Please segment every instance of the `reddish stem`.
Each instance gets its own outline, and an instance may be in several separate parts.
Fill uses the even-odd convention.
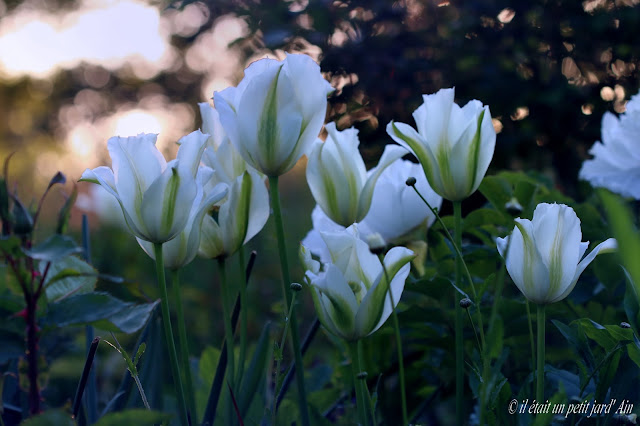
[[[40,405],[41,399],[40,390],[38,382],[38,345],[39,339],[38,332],[39,330],[36,321],[37,298],[31,295],[27,297],[26,320],[27,346],[26,354],[28,366],[28,377],[29,383],[28,398],[30,414],[33,415],[40,413]]]

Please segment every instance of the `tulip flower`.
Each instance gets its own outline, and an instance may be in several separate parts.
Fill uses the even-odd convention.
[[[384,263],[386,274],[378,257],[371,253],[367,244],[359,238],[356,224],[341,232],[321,234],[331,254],[331,262],[324,263],[322,271],[319,263],[311,258],[309,251],[302,245],[300,252],[301,259],[307,270],[305,278],[311,290],[314,305],[320,321],[330,332],[349,341],[355,341],[371,334],[380,328],[388,318],[400,300],[410,268],[409,262],[415,257],[412,251],[403,247],[394,247],[385,256]]]
[[[406,160],[398,159],[384,170],[375,184],[369,212],[358,226],[359,235],[364,240],[377,233],[387,242],[405,244],[417,230],[431,225],[435,219],[433,213],[426,207],[413,188],[406,186],[407,177],[416,177],[416,187],[427,200],[432,207],[439,208],[443,199],[431,189],[419,165]],[[321,232],[340,232],[346,228],[331,220],[317,204],[311,215],[313,229],[307,233],[302,243],[311,252],[320,257],[323,262],[327,262],[331,259],[328,250],[321,236]]]
[[[246,170],[255,171],[255,169],[249,166],[235,148],[229,139],[221,124],[218,111],[207,103],[199,103],[202,120],[202,131],[209,135],[204,153],[203,152],[202,163],[214,170],[214,179],[208,183],[211,185],[220,182],[224,182],[230,186],[237,177],[243,174]]]
[[[367,173],[363,159],[358,150],[359,141],[357,135],[359,131],[353,128],[338,132],[334,123],[329,123],[326,127],[328,134],[325,142],[317,140],[310,155],[306,171],[307,182],[316,201],[327,215],[335,222],[346,227],[363,219],[370,209],[375,184],[382,173],[392,162],[406,154],[406,149],[396,145],[387,145],[377,167]]]
[[[197,176],[197,194],[193,204],[186,224],[182,231],[174,238],[163,245],[163,258],[165,267],[172,269],[178,269],[190,263],[195,257],[198,251],[200,244],[202,223],[205,216],[213,206],[225,197],[227,193],[227,185],[223,183],[219,183],[211,189],[207,191],[204,184],[213,177],[213,170],[204,166],[200,166]],[[155,256],[153,244],[149,242],[136,237],[139,244],[150,257],[155,260]]]
[[[259,171],[271,177],[280,176],[292,168],[303,154],[305,155],[322,128],[326,112],[326,97],[333,89],[321,75],[319,66],[307,55],[295,54],[288,54],[284,60],[264,59],[252,63],[245,71],[244,78],[237,87],[231,87],[219,92],[214,92],[214,102],[224,129],[232,143],[247,163]]]
[[[236,178],[230,188],[227,200],[222,204],[218,213],[217,220],[207,214],[203,220],[200,243],[198,253],[205,258],[218,258],[230,256],[257,234],[264,226],[269,216],[269,195],[263,179],[254,171],[246,171]]]
[[[581,274],[599,253],[610,251],[617,248],[616,240],[611,238],[597,245],[587,256],[583,257],[590,243],[581,241],[580,221],[572,208],[562,204],[553,204],[541,203],[536,207],[532,220],[516,218],[516,226],[510,236],[496,239],[498,251],[506,260],[506,267],[513,281],[526,298],[537,304],[546,304],[559,301],[568,296],[575,286]]]
[[[86,169],[80,180],[99,184],[109,192],[119,203],[130,231],[138,238],[153,243],[164,243],[174,238],[183,230],[189,218],[198,190],[196,175],[207,138],[202,132],[196,131],[182,138],[182,144],[175,159],[167,163],[155,145],[157,134],[143,134],[133,137],[111,137],[108,142],[108,148],[112,161],[112,169],[102,166],[92,170]]]
[[[451,201],[461,201],[473,193],[479,186],[488,168],[494,152],[496,136],[488,106],[483,106],[481,102],[474,99],[461,108],[454,101],[454,89],[442,89],[435,94],[423,96],[424,102],[413,114],[417,127],[417,131],[409,125],[392,121],[387,126],[387,132],[396,142],[410,150],[419,160],[431,187],[442,197]]]
[[[604,114],[602,120],[602,142],[596,142],[588,152],[595,157],[584,162],[579,174],[580,179],[589,181],[593,187],[602,187],[626,197],[631,197],[637,200],[640,199],[640,153],[637,148],[637,142],[640,137],[640,127],[638,123],[640,119],[640,95],[636,95],[626,104],[626,112],[617,117],[608,111]]]

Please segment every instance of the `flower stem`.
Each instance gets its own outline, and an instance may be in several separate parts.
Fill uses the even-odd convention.
[[[178,269],[172,269],[170,272],[176,307],[176,314],[178,322],[178,336],[180,351],[180,358],[182,365],[182,370],[184,381],[184,385],[190,419],[198,419],[196,410],[191,371],[189,360],[188,342],[182,302],[181,291],[179,280],[179,274]]]
[[[536,360],[535,356],[536,352],[535,349],[534,336],[532,322],[532,317],[529,302],[526,298],[525,303],[527,314],[528,325],[529,333],[529,337],[531,353],[531,369],[533,370],[536,366]]]
[[[154,243],[154,251],[156,262],[156,271],[161,293],[161,304],[164,330],[165,334],[165,338],[167,345],[176,394],[178,402],[179,416],[182,426],[188,426],[189,424],[185,399],[177,356],[177,354],[172,330],[167,290],[163,260],[163,248],[161,243]]]
[[[296,294],[294,293],[292,297],[292,302],[286,317],[285,318],[285,326],[284,326],[280,343],[278,347],[280,353],[278,355],[276,361],[275,377],[274,396],[272,404],[272,425],[276,424],[277,405],[277,401],[283,388],[282,384],[278,390],[278,385],[280,373],[280,369],[282,358],[283,358],[282,353],[285,343],[291,316],[292,316],[293,312],[293,307],[295,302]]]
[[[464,368],[463,313],[459,303],[461,298],[456,289],[454,289],[455,330],[455,349],[456,371],[456,425],[464,425],[464,407],[463,403],[464,393]],[[453,201],[454,213],[454,226],[455,240],[454,244],[457,248],[461,247],[462,234],[461,213],[461,201]],[[455,267],[455,283],[457,288],[460,288],[462,269],[462,254],[456,256]]]
[[[234,382],[235,373],[234,358],[234,340],[233,329],[231,321],[231,316],[232,314],[229,305],[230,297],[229,299],[225,260],[224,256],[217,259],[220,273],[221,287],[221,292],[223,311],[223,319],[225,331],[225,336],[227,351],[227,361],[228,365],[227,374],[227,379],[231,384],[231,388],[235,389]]]
[[[283,280],[282,286],[286,312],[291,304],[291,291],[290,286],[291,282],[290,278],[289,271],[281,210],[277,176],[269,176],[269,189],[275,224],[278,243],[279,255]],[[291,344],[293,349],[296,368],[296,379],[298,390],[298,402],[301,418],[301,422],[303,426],[309,426],[309,418],[304,380],[304,366],[302,360],[296,315],[292,314],[290,318],[291,336]]]
[[[245,261],[245,254],[244,247],[240,247],[238,259],[241,273],[240,286],[240,305],[241,309],[240,313],[241,317],[240,338],[240,353],[238,366],[238,370],[236,376],[236,383],[240,384],[241,382],[244,371],[244,365],[246,356],[248,325],[248,320],[247,281],[245,271],[246,266]]]
[[[544,376],[545,354],[545,304],[538,304],[537,307],[537,368],[536,395],[536,399],[539,403],[543,403],[544,399]]]
[[[458,246],[438,213],[437,209],[433,208],[427,200],[422,195],[414,185],[413,186],[414,190],[426,205],[432,212],[442,227],[446,235],[453,245],[456,255],[461,259],[463,268],[468,282],[473,294],[473,299],[478,307],[477,312],[479,333],[482,346],[484,348],[485,344],[484,329],[481,312],[479,308],[480,304],[475,286],[461,251],[461,246]]]
[[[395,308],[396,306],[391,289],[391,284],[387,269],[384,263],[384,259],[382,255],[379,255],[380,259],[385,275],[386,280],[389,283],[388,292],[391,302],[394,327],[396,341],[399,370],[402,414],[403,425],[408,425],[407,405],[406,398],[406,389],[404,369],[403,356],[402,341],[400,331],[398,316]]]
[[[353,341],[351,342],[347,342],[349,347],[352,364],[352,368],[354,384],[356,395],[356,402],[360,424],[363,426],[368,426],[365,404],[365,399],[363,389],[363,382],[360,378],[360,365],[358,353],[358,342]]]

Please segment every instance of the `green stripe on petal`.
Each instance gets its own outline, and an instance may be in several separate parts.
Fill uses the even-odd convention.
[[[470,147],[469,148],[469,154],[467,160],[468,162],[467,167],[469,171],[467,184],[466,191],[469,195],[474,189],[475,185],[475,181],[480,159],[482,136],[481,128],[485,112],[484,108],[478,117],[477,126],[477,130],[475,134]]]

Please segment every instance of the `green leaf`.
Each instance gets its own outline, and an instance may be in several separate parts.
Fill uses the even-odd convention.
[[[75,242],[70,237],[57,234],[54,234],[46,240],[35,247],[31,249],[23,249],[24,253],[31,258],[47,262],[54,262],[75,253],[80,253],[83,249],[77,246]]]
[[[48,410],[38,415],[28,419],[21,423],[22,426],[75,426],[75,422],[72,420],[71,415],[63,410],[59,409],[51,409],[53,410]]]
[[[13,230],[15,234],[22,235],[26,235],[30,233],[33,229],[34,224],[32,216],[28,210],[21,202],[17,197],[11,196],[14,202],[12,211],[13,221]]]
[[[162,423],[168,423],[171,419],[173,415],[160,412],[141,409],[133,409],[125,411],[107,414],[98,420],[95,424],[95,426],[113,426],[130,425],[143,426],[147,425],[151,426]]]
[[[45,290],[47,299],[50,303],[59,301],[74,294],[88,293],[94,290],[97,279],[97,271],[90,265],[76,256],[68,256],[52,264],[51,263],[45,283]]]
[[[486,342],[489,355],[491,359],[497,358],[502,352],[503,345],[504,329],[503,322],[501,318],[497,316],[495,321],[494,326],[487,335]]]
[[[624,272],[627,278],[624,300],[624,309],[629,323],[636,334],[640,334],[640,303],[639,305],[640,298],[636,292],[636,288],[634,287],[632,279],[627,270],[623,267]]]
[[[66,178],[64,174],[59,171],[52,177],[52,178],[49,183],[47,188],[47,192],[53,185],[58,184],[62,184],[66,183]]]
[[[237,397],[241,415],[244,417],[253,399],[260,392],[257,392],[260,384],[266,377],[266,370],[271,357],[269,333],[270,331],[270,323],[266,323],[262,331],[248,369],[244,374],[240,388],[241,392]]]
[[[45,323],[59,327],[71,325],[81,325],[90,324],[108,331],[114,331],[128,333],[134,333],[144,326],[158,301],[146,304],[136,304],[120,300],[107,293],[99,292],[75,295],[49,305],[49,311],[44,319]]]
[[[20,249],[21,247],[21,241],[19,237],[14,235],[12,236],[3,236],[0,240],[0,252],[3,258],[5,256],[10,256],[14,258],[20,257],[24,256]]]
[[[77,186],[74,185],[71,195],[68,197],[60,211],[59,211],[57,224],[56,229],[56,234],[63,234],[66,232],[72,208],[76,201],[78,192],[77,190]]]
[[[619,197],[604,189],[598,189],[597,192],[603,203],[608,217],[612,232],[618,243],[620,255],[624,265],[630,276],[630,277],[640,304],[640,262],[637,261],[637,256],[640,251],[640,237],[633,223],[632,215]]]

